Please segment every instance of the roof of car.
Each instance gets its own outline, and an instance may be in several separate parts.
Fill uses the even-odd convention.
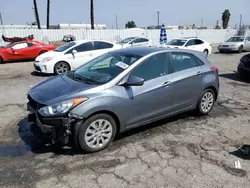
[[[94,41],[101,41],[109,43],[113,43],[112,42],[104,40],[92,40],[86,39],[82,39],[80,40],[72,41],[75,42],[77,44],[82,43]]]
[[[170,48],[160,47],[135,47],[131,48],[124,48],[116,50],[115,52],[118,52],[132,54],[141,56],[145,56],[149,54],[162,51],[169,52],[173,51],[184,52],[194,53],[195,55],[195,51],[191,50],[183,49]]]
[[[203,40],[203,39],[195,37],[178,37],[180,38],[175,38],[173,39],[185,40],[196,39]]]

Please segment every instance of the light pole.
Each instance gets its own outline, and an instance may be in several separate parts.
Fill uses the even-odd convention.
[[[118,29],[118,16],[116,14],[116,29]]]
[[[91,29],[94,29],[94,5],[93,0],[90,0],[90,11],[91,25]]]
[[[158,28],[160,28],[159,17],[160,11],[157,11],[157,24]]]
[[[49,29],[50,23],[50,0],[47,0],[47,29]]]
[[[37,4],[36,0],[33,0],[34,8],[34,12],[36,20],[36,22],[39,30],[40,29],[41,29],[40,21],[39,16],[37,5]]]

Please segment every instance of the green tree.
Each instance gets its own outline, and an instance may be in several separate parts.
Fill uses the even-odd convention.
[[[227,8],[222,14],[222,25],[223,29],[226,29],[228,26],[230,18],[231,15],[229,10]]]
[[[125,28],[136,28],[137,27],[134,21],[129,21],[125,24]]]

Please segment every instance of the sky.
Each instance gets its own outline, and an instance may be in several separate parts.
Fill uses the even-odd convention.
[[[242,16],[242,23],[245,24],[250,25],[250,0],[170,0],[94,0],[94,16],[96,24],[106,24],[108,28],[116,27],[116,16],[117,14],[118,28],[124,28],[126,22],[133,20],[139,28],[153,25],[157,25],[157,11],[160,11],[160,23],[173,26],[180,25],[189,25],[193,24],[200,26],[203,19],[203,25],[212,26],[216,25],[218,19],[221,26],[221,17],[222,13],[225,9],[229,9],[231,13],[231,17],[229,25],[233,27],[240,22],[240,13]],[[54,25],[61,23],[66,23],[77,24],[81,22],[84,23],[90,23],[90,0],[51,0],[51,14],[50,23]],[[0,11],[2,14],[4,24],[24,24],[35,21],[33,6],[33,0],[0,0]],[[37,0],[39,11],[40,21],[42,25],[46,25],[46,8],[47,0]]]

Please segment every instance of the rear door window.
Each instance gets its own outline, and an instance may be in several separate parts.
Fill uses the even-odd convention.
[[[99,41],[95,41],[94,44],[94,49],[96,50],[103,49],[112,48],[113,46],[113,44],[105,42]]]
[[[203,62],[199,61],[195,56],[189,53],[179,52],[171,52],[171,56],[170,54],[171,60],[171,68],[173,72],[177,72],[189,69],[200,66],[204,63]]]
[[[162,54],[157,54],[150,57],[144,61],[137,67],[133,70],[131,74],[132,76],[136,76],[142,78],[146,81],[150,80],[163,76],[167,75],[169,73],[168,66],[168,58],[167,53],[160,53]]]
[[[195,40],[191,39],[192,40],[189,40],[185,46],[191,46],[196,45],[196,44]]]

